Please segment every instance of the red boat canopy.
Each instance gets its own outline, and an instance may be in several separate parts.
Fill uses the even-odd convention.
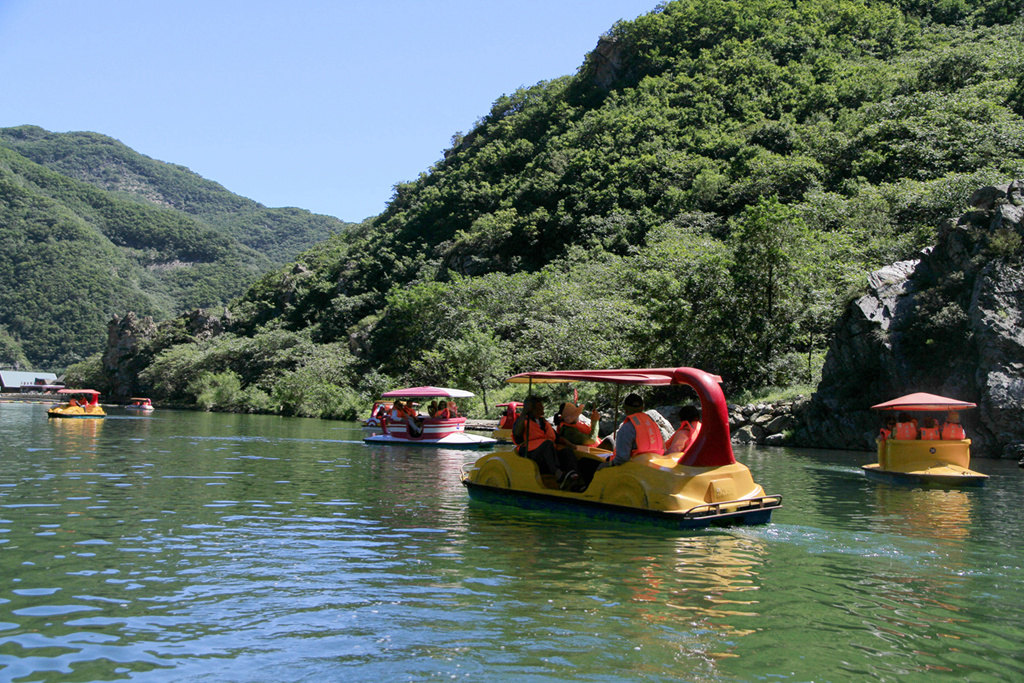
[[[510,407],[517,408],[522,407],[523,403],[515,401],[509,401],[511,402],[495,404],[497,405],[494,407],[507,407],[512,406]]]
[[[443,388],[428,386],[422,386],[390,391],[382,394],[382,398],[424,398],[439,397],[460,398],[473,397],[474,393],[463,390],[448,388]]]
[[[508,379],[508,383],[561,383],[587,381],[623,384],[658,385],[688,384],[679,377],[680,371],[694,371],[721,384],[721,377],[690,368],[653,368],[649,369],[570,370],[560,371],[545,371],[521,373]]]
[[[90,389],[60,389],[58,393],[65,394],[80,394],[99,395],[100,392]]]
[[[977,407],[975,403],[967,402],[922,392],[918,392],[900,397],[871,407],[876,410],[909,411],[939,411],[964,410]]]

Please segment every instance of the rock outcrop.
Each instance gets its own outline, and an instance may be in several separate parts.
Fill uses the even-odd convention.
[[[149,360],[148,356],[142,357],[140,353],[143,342],[156,335],[157,327],[152,318],[148,316],[139,319],[134,313],[130,312],[123,317],[115,316],[108,324],[108,336],[107,345],[102,357],[102,368],[109,382],[110,390],[109,397],[121,402],[127,401],[136,391],[135,385],[138,374]]]
[[[1024,180],[982,188],[970,198],[974,210],[943,227],[935,246],[923,251],[919,259],[897,263],[870,274],[867,294],[852,302],[838,325],[823,368],[823,377],[791,442],[807,446],[872,450],[881,420],[869,406],[908,393],[923,391],[978,403],[978,409],[963,413],[962,418],[973,444],[971,453],[996,457],[1018,457],[1024,450],[1024,231]]]

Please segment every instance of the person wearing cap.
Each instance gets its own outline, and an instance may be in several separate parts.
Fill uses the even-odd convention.
[[[556,435],[574,445],[595,446],[598,442],[595,427],[599,424],[600,414],[596,409],[591,411],[589,424],[582,423],[579,419],[584,406],[569,402],[561,403],[559,412],[555,415],[554,420]]]
[[[962,440],[966,439],[966,435],[962,426],[959,422],[959,414],[955,411],[949,411],[942,428],[941,437],[942,440]]]
[[[614,453],[613,457],[606,461],[605,466],[612,466],[624,464],[632,457],[641,453],[652,453],[663,455],[665,451],[663,438],[660,429],[653,419],[644,412],[644,401],[638,394],[632,393],[625,397],[623,404],[625,417],[616,434]]]
[[[553,474],[562,489],[576,490],[581,484],[575,455],[571,446],[555,447],[558,439],[554,429],[545,417],[543,400],[535,396],[528,396],[524,403],[522,412],[512,427],[512,439],[517,454],[535,461],[543,474]]]

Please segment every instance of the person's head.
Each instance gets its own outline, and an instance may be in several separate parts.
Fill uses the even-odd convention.
[[[897,421],[901,423],[911,422],[911,418],[909,414],[905,412],[901,412],[898,414]]]
[[[889,415],[885,420],[885,424],[890,427],[894,426],[896,424],[897,420],[895,416]]]
[[[958,412],[954,411],[949,411],[946,417],[946,421],[952,423],[959,423],[960,420]]]
[[[925,419],[924,424],[926,428],[935,428],[937,425],[937,420],[933,417],[929,417]]]
[[[544,417],[544,402],[540,397],[531,395],[526,398],[523,405],[523,413],[531,417]]]
[[[582,412],[583,406],[570,402],[561,403],[560,411],[561,419],[564,423],[572,424],[578,421],[579,417]]]
[[[429,403],[428,408],[431,413],[436,412],[437,408],[437,402],[438,401],[434,400]]]
[[[700,409],[692,405],[684,405],[679,410],[679,418],[681,422],[692,422],[701,420],[701,414]]]
[[[392,408],[396,410],[400,410],[403,408],[403,404],[401,400],[396,400],[393,404]]]
[[[628,415],[644,411],[644,403],[643,399],[639,394],[631,393],[624,398],[623,405],[624,412]]]

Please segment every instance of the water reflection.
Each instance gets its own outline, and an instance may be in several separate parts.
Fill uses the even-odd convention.
[[[368,447],[345,425],[306,420],[161,412],[159,419],[111,421],[93,427],[49,424],[44,411],[19,413],[4,406],[0,432],[6,438],[0,481],[0,678],[34,680],[143,678],[155,668],[166,680],[418,680],[448,678],[519,680],[895,680],[929,670],[947,670],[967,679],[1019,678],[1021,637],[1019,518],[1024,492],[996,477],[985,491],[972,492],[884,488],[862,481],[848,455],[820,456],[769,449],[749,453],[758,475],[786,496],[786,505],[766,527],[685,533],[470,503],[457,474],[478,452]]]
[[[972,521],[972,492],[953,489],[917,489],[905,487],[895,487],[884,484],[877,484],[874,493],[875,507],[881,518],[873,525],[876,530],[898,533],[913,537],[958,542],[970,537]]]
[[[47,418],[53,429],[53,445],[68,454],[95,453],[100,435],[105,423],[105,419]]]

